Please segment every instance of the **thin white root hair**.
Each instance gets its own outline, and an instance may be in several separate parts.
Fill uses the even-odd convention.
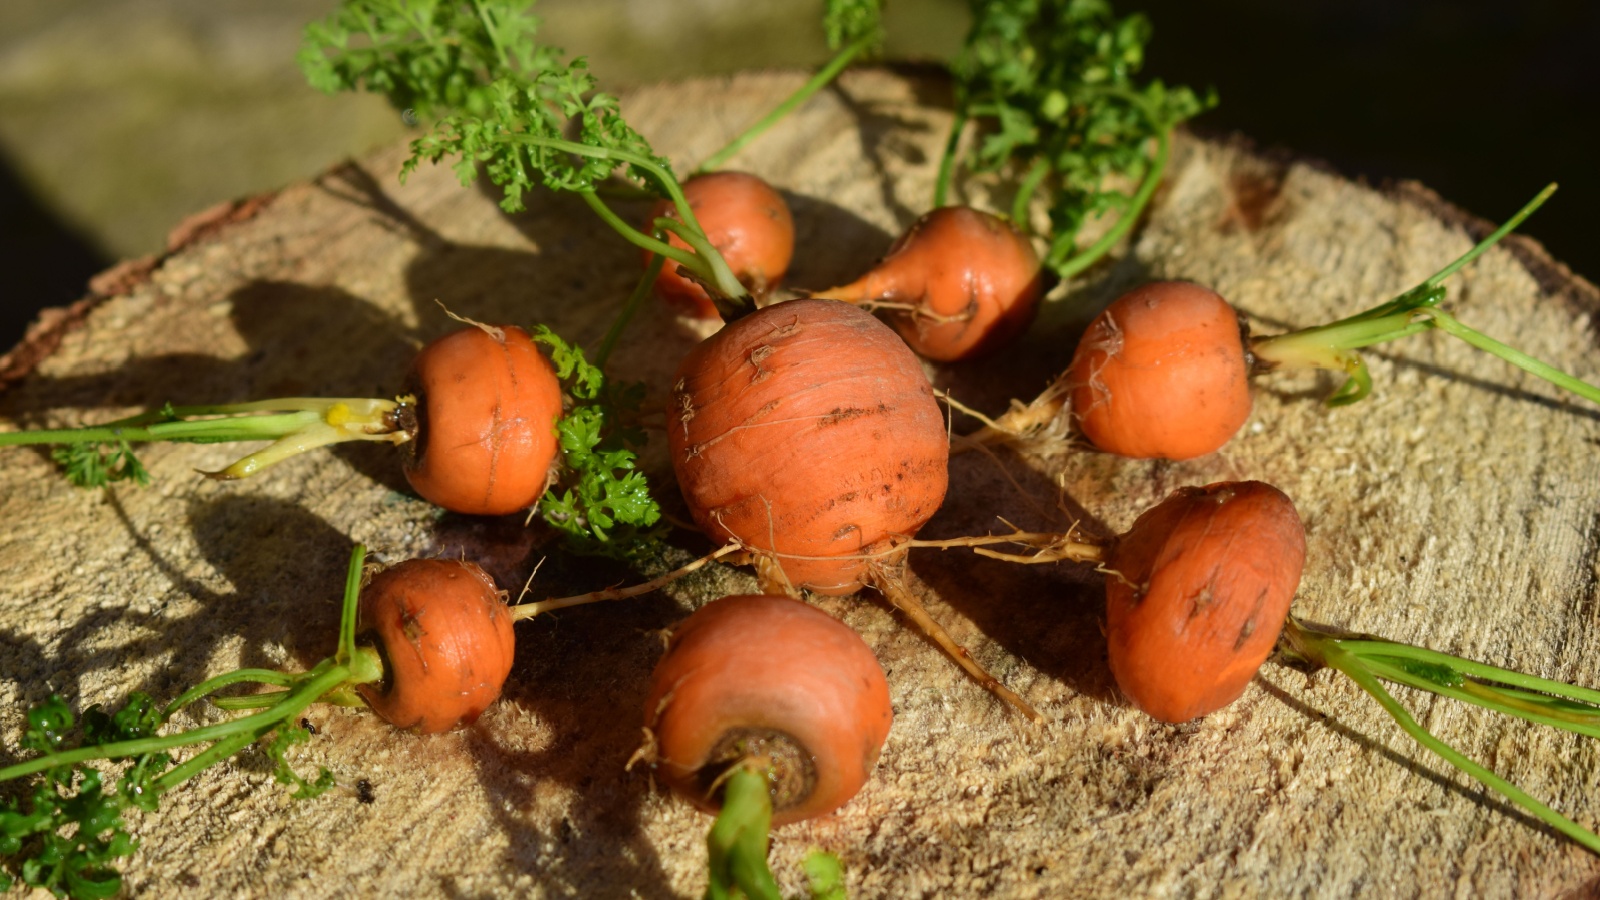
[[[449,318],[458,322],[478,328],[501,344],[505,343],[505,333],[502,328],[484,323],[458,314],[449,309],[442,301],[436,298],[435,302]]]
[[[513,621],[518,621],[556,610],[598,602],[625,599],[652,592],[705,566],[710,563],[743,548],[739,543],[730,543],[683,566],[641,584],[624,588],[612,588],[569,597],[557,598],[515,606],[512,610]]]

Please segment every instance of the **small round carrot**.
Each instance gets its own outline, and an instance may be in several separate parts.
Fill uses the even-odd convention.
[[[645,709],[645,722],[653,737],[653,764],[664,782],[698,808],[713,813],[722,805],[718,789],[727,773],[750,762],[766,773],[772,801],[772,824],[776,826],[828,814],[856,795],[869,776],[890,729],[892,714],[886,678],[872,651],[853,630],[819,610],[784,596],[736,596],[715,600],[695,612],[674,631],[668,650],[655,668]]]
[[[410,560],[383,571],[362,590],[364,547],[356,546],[349,562],[336,652],[301,674],[244,668],[205,680],[162,707],[136,691],[115,714],[90,708],[79,730],[67,704],[57,696],[30,711],[25,744],[38,754],[0,769],[0,783],[32,775],[41,776],[32,796],[0,801],[0,822],[6,823],[0,857],[14,857],[24,881],[64,895],[106,897],[117,892],[121,878],[109,863],[137,849],[120,816],[131,806],[154,812],[162,796],[208,768],[259,742],[274,765],[276,780],[292,787],[295,799],[318,796],[335,784],[327,769],[310,779],[296,772],[286,759],[286,750],[310,738],[300,714],[316,702],[358,705],[364,696],[376,713],[398,726],[421,732],[442,731],[470,721],[498,695],[512,661],[512,620],[491,580],[473,565],[445,560]],[[252,712],[178,733],[158,734],[174,713],[206,698],[219,708]],[[85,763],[116,759],[130,760],[118,778],[108,778]],[[257,685],[268,690],[228,698],[216,694],[237,685]],[[171,751],[181,747],[197,748],[179,762]],[[357,627],[370,629],[378,644],[368,643]]]
[[[1106,563],[1107,634],[1110,668],[1120,688],[1141,710],[1164,722],[1183,722],[1209,713],[1236,700],[1272,651],[1298,587],[1306,551],[1304,531],[1291,499],[1276,488],[1261,482],[1248,481],[1181,489],[1142,515],[1113,548]]]
[[[1127,457],[1186,459],[1212,452],[1232,437],[1250,414],[1249,370],[1241,320],[1232,307],[1216,292],[1190,282],[1166,281],[1143,285],[1119,297],[1093,321],[1080,342],[1063,379],[1070,387],[1069,401],[1079,429],[1099,449]]]
[[[404,472],[409,483],[428,502],[458,512],[488,515],[512,513],[534,504],[549,485],[557,458],[556,421],[562,413],[561,387],[554,370],[526,330],[513,326],[493,328],[466,327],[432,342],[416,356],[406,382],[406,392],[418,398],[414,407],[416,439],[405,446]]]
[[[512,616],[506,608],[504,595],[481,568],[470,562],[445,559],[411,559],[377,573],[360,594],[357,629],[372,636],[386,664],[383,682],[358,685],[357,690],[378,715],[392,724],[424,734],[441,732],[472,723],[499,695],[513,663],[515,641]]]
[[[1505,236],[1551,194],[1553,184],[1482,242],[1414,288],[1385,303],[1333,323],[1269,337],[1249,337],[1235,312],[1214,291],[1188,282],[1168,281],[1142,285],[1115,301],[1092,323],[1065,373],[1033,403],[1016,408],[971,437],[981,443],[1013,441],[1050,428],[1065,406],[1085,437],[1099,449],[1132,457],[1186,459],[1212,452],[1224,445],[1248,417],[1251,403],[1246,377],[1251,373],[1298,369],[1322,369],[1346,373],[1347,379],[1326,401],[1331,407],[1357,402],[1371,392],[1371,377],[1357,350],[1437,328],[1595,403],[1600,403],[1600,389],[1466,326],[1439,306],[1447,294],[1442,282]]]
[[[394,400],[349,398],[289,398],[207,406],[170,406],[95,427],[0,433],[0,446],[59,444],[55,454],[73,483],[93,487],[124,478],[144,484],[149,476],[132,451],[133,443],[168,441],[205,443],[268,440],[273,443],[207,475],[220,480],[242,479],[295,455],[325,445],[349,441],[383,441],[401,446],[405,477],[425,500],[458,513],[491,515],[515,512],[536,503],[549,483],[557,460],[557,423],[563,412],[561,386],[554,369],[523,328],[473,324],[426,344],[413,361],[403,395]],[[559,340],[545,331],[540,340]]]
[[[894,243],[881,261],[856,282],[811,295],[860,304],[869,309],[886,309],[888,319],[917,353],[934,361],[949,362],[970,359],[993,351],[1014,339],[1031,323],[1045,288],[1039,258],[1031,242],[1002,218],[965,206],[940,207],[922,216]]]
[[[724,171],[697,175],[683,183],[683,195],[710,243],[757,303],[778,287],[788,269],[794,250],[794,227],[791,214],[781,195],[761,178],[747,173]],[[679,271],[679,266],[670,263],[662,268],[655,282],[655,292],[678,311],[697,318],[715,318],[720,314],[703,284]],[[651,210],[650,221],[663,217],[678,221],[673,202],[662,198]],[[669,244],[688,251],[691,246],[674,232],[667,233]],[[646,250],[644,260],[648,264],[654,255]]]
[[[804,299],[770,306],[730,324],[691,351],[678,368],[672,392],[667,437],[678,482],[696,523],[718,543],[734,540],[776,558],[791,586],[845,595],[859,589],[872,555],[911,535],[939,508],[947,485],[948,448],[945,424],[918,359],[893,332],[865,311],[837,301]]]
[[[1140,516],[1127,533],[1112,541],[1085,539],[1074,530],[1066,534],[1026,533],[912,542],[912,546],[971,546],[981,555],[1030,565],[1066,561],[1097,564],[1106,575],[1107,637],[1110,668],[1120,688],[1141,710],[1162,721],[1179,722],[1205,715],[1235,700],[1272,651],[1299,583],[1305,556],[1305,535],[1292,501],[1275,486],[1248,480],[1181,488]],[[1033,549],[1028,555],[1000,552],[980,545],[1012,542]]]
[[[1594,853],[1600,853],[1600,837],[1434,736],[1379,682],[1388,681],[1593,738],[1600,738],[1600,691],[1510,670],[1379,637],[1308,626],[1286,614],[1304,565],[1304,530],[1291,502],[1278,489],[1255,481],[1183,488],[1141,516],[1127,533],[1109,546],[1067,535],[1016,532],[990,537],[914,542],[929,547],[973,546],[982,555],[1024,563],[1048,563],[1064,560],[1099,563],[1106,574],[1108,659],[1118,686],[1142,711],[1163,722],[1178,723],[1208,714],[1236,700],[1267,657],[1308,673],[1326,666],[1347,675],[1423,747]],[[1027,555],[998,552],[979,544],[1016,543],[1036,551]]]

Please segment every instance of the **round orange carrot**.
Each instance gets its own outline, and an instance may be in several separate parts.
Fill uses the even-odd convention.
[[[1304,530],[1290,498],[1266,483],[1250,481],[1181,489],[1141,516],[1113,548],[1107,562],[1107,633],[1110,668],[1120,688],[1141,710],[1164,722],[1182,722],[1212,712],[1237,698],[1273,649],[1299,583],[1305,556]]]
[[[913,534],[940,507],[947,485],[948,447],[945,424],[918,359],[894,333],[869,314],[844,302],[804,299],[773,305],[735,321],[695,348],[680,365],[673,388],[668,427],[669,449],[679,485],[697,524],[717,542],[736,540],[756,550],[776,554],[791,585],[841,595],[858,589],[871,555]]]
[[[701,810],[714,811],[720,806],[719,781],[733,767],[754,761],[766,770],[773,795],[773,825],[780,825],[830,813],[855,795],[870,775],[893,721],[886,677],[871,650],[853,630],[817,609],[787,597],[735,596],[713,601],[691,615],[675,630],[667,651],[654,670],[645,710],[646,725],[654,736],[654,764],[663,781]]]
[[[500,694],[514,657],[513,619],[492,579],[474,563],[443,559],[411,559],[379,572],[361,592],[358,610],[358,630],[372,635],[385,662],[383,682],[357,686],[369,706],[387,722],[422,733],[437,733],[473,722]]]
[[[856,282],[812,295],[884,308],[890,321],[916,352],[930,359],[946,362],[969,359],[996,350],[1020,334],[1034,318],[1044,285],[1039,259],[1031,242],[1003,219],[967,206],[940,207],[924,215],[896,240],[880,263]]]
[[[411,485],[425,500],[457,512],[490,515],[511,513],[533,505],[548,486],[557,451],[556,423],[562,412],[561,389],[554,370],[525,330],[514,326],[467,327],[427,344],[413,361],[406,390],[416,396],[416,439],[407,444],[404,472]]]
[[[131,444],[168,441],[204,442],[272,441],[208,476],[220,480],[240,480],[313,448],[349,441],[380,441],[401,446],[404,474],[422,498],[452,511],[470,514],[505,514],[526,508],[539,499],[551,476],[557,449],[557,425],[563,411],[561,387],[554,370],[524,329],[475,324],[427,344],[412,361],[403,396],[393,399],[297,397],[197,406],[171,406],[95,426],[0,433],[0,447],[36,444],[62,444],[56,454],[73,483],[91,487],[125,479],[145,484],[150,476],[134,455]]]
[[[1021,440],[1048,429],[1066,405],[1086,438],[1100,449],[1130,457],[1188,459],[1220,449],[1246,420],[1252,405],[1246,381],[1250,373],[1313,368],[1342,373],[1347,379],[1326,400],[1330,407],[1358,402],[1372,391],[1372,379],[1359,350],[1430,330],[1439,329],[1594,403],[1600,403],[1600,385],[1590,384],[1470,327],[1440,306],[1448,295],[1443,282],[1506,236],[1552,193],[1551,184],[1503,225],[1432,276],[1390,300],[1334,322],[1267,337],[1250,337],[1239,315],[1214,291],[1188,282],[1157,282],[1136,288],[1112,303],[1089,327],[1066,372],[1030,405],[1017,407],[971,437],[980,444]]]
[[[742,172],[724,171],[695,176],[683,184],[683,194],[710,243],[720,253],[735,276],[758,302],[779,286],[793,257],[794,227],[790,211],[780,194],[761,178]],[[677,271],[678,267],[669,262],[661,271],[654,286],[657,294],[679,311],[697,318],[715,318],[719,315],[703,285]],[[651,209],[650,220],[661,217],[678,218],[672,203],[664,198]],[[670,245],[690,250],[689,245],[675,234],[667,234]],[[651,255],[647,251],[643,257],[648,265]]]
[[[1081,431],[1097,448],[1135,458],[1189,459],[1215,451],[1228,441],[1248,417],[1251,407],[1246,345],[1239,316],[1220,295],[1200,285],[1176,280],[1143,285],[1121,296],[1096,318],[1084,335],[1062,380],[1070,389],[1070,406]]]

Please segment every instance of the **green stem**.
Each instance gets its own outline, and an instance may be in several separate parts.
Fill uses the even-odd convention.
[[[1464,679],[1452,683],[1415,670],[1402,664],[1395,664],[1382,657],[1357,657],[1365,668],[1378,678],[1479,706],[1539,724],[1557,728],[1590,737],[1600,738],[1600,709],[1572,704],[1566,709],[1556,705],[1567,701],[1486,685]]]
[[[1263,367],[1270,369],[1312,368],[1346,372],[1353,377],[1329,398],[1329,405],[1343,405],[1363,398],[1371,391],[1365,365],[1355,350],[1406,337],[1432,328],[1439,329],[1591,402],[1600,403],[1600,388],[1466,326],[1438,306],[1447,293],[1441,283],[1507,235],[1541,205],[1557,188],[1552,183],[1485,239],[1414,288],[1382,304],[1336,322],[1252,341],[1252,352]]]
[[[953,180],[957,151],[961,135],[969,119],[969,113],[963,100],[958,98],[956,110],[946,142],[935,185],[932,208],[945,207],[950,187]]]
[[[591,209],[626,240],[651,253],[656,258],[666,257],[688,269],[732,300],[741,301],[749,295],[744,287],[732,274],[719,252],[706,240],[697,223],[690,223],[659,217],[655,224],[673,231],[690,244],[690,251],[675,247],[664,241],[639,231],[624,221],[591,190],[578,192]]]
[[[1308,352],[1303,358],[1303,366],[1330,369],[1343,368],[1339,364],[1330,362],[1342,351],[1349,351],[1390,342],[1428,330],[1432,325],[1414,318],[1417,309],[1414,307],[1380,317],[1357,316],[1315,329],[1317,341],[1307,344],[1308,350],[1325,349],[1329,352],[1325,357]],[[1256,341],[1253,348],[1259,357],[1263,349],[1269,352],[1263,358],[1277,363],[1285,354],[1277,348],[1288,348],[1294,341],[1289,340],[1294,335],[1280,335]]]
[[[1439,329],[1458,338],[1479,349],[1490,353],[1532,374],[1600,405],[1600,388],[1566,373],[1475,330],[1461,323],[1446,311],[1436,309],[1420,311],[1415,314],[1419,323],[1426,322]]]
[[[656,228],[674,233],[694,250],[696,256],[710,268],[711,283],[716,289],[709,292],[712,300],[725,322],[730,323],[746,314],[754,312],[755,307],[744,287],[733,274],[720,254],[712,245],[708,237],[696,227],[692,228],[685,223],[661,216],[654,221]],[[731,294],[721,286],[730,284],[737,287],[739,294]]]
[[[341,618],[340,651],[298,677],[261,669],[241,669],[202,682],[167,705],[156,722],[147,722],[149,699],[138,694],[138,705],[124,708],[137,716],[138,733],[148,733],[146,726],[161,727],[181,708],[221,688],[244,681],[284,685],[288,688],[261,698],[216,699],[217,706],[257,704],[270,707],[256,714],[177,734],[149,736],[46,754],[0,770],[0,782],[48,771],[41,789],[49,795],[51,803],[35,802],[33,812],[24,817],[14,808],[0,813],[0,831],[10,833],[10,851],[0,847],[0,856],[17,851],[28,834],[48,836],[42,852],[35,848],[21,864],[27,883],[45,886],[61,895],[106,897],[120,886],[120,875],[105,862],[134,852],[138,842],[130,840],[120,816],[130,805],[153,813],[161,796],[200,773],[270,735],[313,703],[349,690],[352,685],[383,679],[383,661],[375,649],[355,647],[352,634],[366,548],[357,544],[351,555]],[[316,796],[333,783],[327,770],[310,782],[288,769],[283,750],[305,738],[305,731],[289,727],[266,748],[277,767],[277,781],[297,784],[293,798]],[[131,758],[114,791],[105,794],[101,774],[93,770],[79,772],[75,766],[88,761]],[[207,744],[190,758],[157,775],[172,760],[168,752],[178,747]],[[76,827],[77,849],[64,854],[58,842],[61,830]],[[13,883],[0,871],[0,893]],[[76,796],[59,797],[62,788],[70,789],[79,786]],[[85,861],[83,851],[97,847],[99,855]],[[55,866],[36,879],[38,865]],[[61,737],[47,734],[46,742],[56,746]],[[35,727],[58,727],[35,722]]]
[[[1043,264],[1054,270],[1064,280],[1082,272],[1111,250],[1135,225],[1157,189],[1170,159],[1171,127],[1159,131],[1156,137],[1157,144],[1156,151],[1143,180],[1126,208],[1122,210],[1116,223],[1094,243],[1080,252],[1069,256],[1076,247],[1072,240],[1054,242]]]
[[[353,679],[352,670],[329,658],[303,676],[297,686],[290,690],[282,701],[266,711],[226,722],[171,735],[114,742],[44,755],[0,770],[0,782],[56,767],[94,760],[123,758],[161,752],[178,747],[224,740],[245,733],[255,734],[294,716],[326,694]]]
[[[1053,169],[1048,159],[1038,158],[1018,187],[1017,193],[1013,200],[1011,215],[1012,225],[1021,234],[1026,235],[1031,232],[1029,217],[1029,207],[1034,196],[1043,180]]]
[[[223,760],[232,756],[259,739],[270,729],[245,732],[231,736],[220,741],[181,764],[164,773],[151,783],[158,794],[164,794],[200,772]]]
[[[840,51],[834,58],[803,85],[761,119],[701,163],[693,174],[698,175],[718,169],[730,158],[829,83],[853,62],[855,58],[875,44],[879,36],[874,33],[859,38]]]
[[[681,223],[701,239],[699,243],[684,236],[701,258],[690,259],[667,244],[646,235],[625,222],[606,206],[593,189],[579,191],[585,202],[625,239],[649,251],[669,256],[703,277],[735,305],[745,304],[748,293],[733,275],[720,254],[704,238],[704,232],[675,177],[652,159],[629,151],[600,148],[572,141],[518,133],[505,134],[509,140],[633,166],[649,174],[664,190],[673,204]]]
[[[113,425],[0,433],[0,446],[99,443],[120,441],[139,442],[174,441],[201,442],[223,442],[277,439],[296,432],[320,420],[320,416],[312,412],[295,412],[272,415],[251,416],[240,419],[233,418],[174,421],[145,426],[121,426]]]
[[[493,46],[502,72],[510,69],[510,62],[493,21],[486,13],[480,0],[472,0],[473,8]],[[490,72],[491,82],[500,73]]]
[[[697,270],[704,268],[691,252],[671,245],[657,238],[639,231],[620,217],[592,190],[582,190],[577,192],[587,205],[609,226],[627,241],[655,255],[669,257],[680,264]]]
[[[1341,638],[1337,640],[1345,650],[1359,657],[1381,656],[1412,660],[1430,665],[1450,667],[1464,675],[1554,695],[1590,704],[1600,705],[1600,691],[1542,678],[1470,660],[1412,645],[1375,638]]]
[[[603,370],[624,329],[653,290],[656,281],[665,263],[665,257],[658,254],[652,257],[643,275],[604,337],[594,359],[594,365]]]
[[[706,894],[707,900],[722,900],[742,896],[751,900],[781,900],[778,886],[767,864],[772,807],[767,775],[762,771],[742,763],[730,771],[724,783],[722,806],[708,836],[710,881]]]
[[[397,401],[362,398],[283,398],[235,404],[162,408],[98,426],[69,429],[46,429],[0,433],[0,447],[50,444],[61,445],[156,442],[161,441],[207,443],[269,440],[273,443],[242,458],[212,476],[224,479],[243,478],[289,457],[320,446],[347,441],[372,440],[401,443],[411,438],[400,426],[396,414],[402,404]]]
[[[357,543],[352,549],[347,571],[345,589],[342,599],[339,637],[335,660],[343,665],[352,666],[357,656],[355,638],[358,616],[358,603],[367,549],[364,544]]]
[[[1422,745],[1484,785],[1505,795],[1557,830],[1596,853],[1600,853],[1600,838],[1454,750],[1422,728],[1377,681],[1382,678],[1529,720],[1588,735],[1586,720],[1600,709],[1585,701],[1600,700],[1600,692],[1552,681],[1413,646],[1360,635],[1342,635],[1307,629],[1291,617],[1284,627],[1282,651],[1288,662],[1332,667],[1350,677],[1381,704],[1403,729]],[[1465,680],[1469,676],[1516,686],[1505,688]],[[1556,697],[1535,696],[1532,691],[1546,692]],[[1580,702],[1565,705],[1562,698]]]
[[[1558,188],[1557,183],[1550,183],[1516,213],[1491,234],[1462,256],[1429,278],[1424,284],[1431,286],[1436,286],[1460,269],[1472,261],[1515,229],[1545,202]]]
[[[163,721],[194,702],[223,688],[242,682],[261,683],[284,687],[290,687],[298,678],[275,670],[255,669],[240,669],[208,680],[190,689],[169,703],[164,710],[162,716]]]
[[[1342,649],[1336,639],[1318,638],[1321,657],[1331,667],[1346,674],[1378,702],[1413,739],[1464,773],[1515,802],[1544,822],[1592,852],[1600,854],[1600,837],[1542,803],[1509,782],[1468,758],[1437,738],[1416,722],[1409,712],[1390,695],[1358,658]]]
[[[211,698],[211,704],[219,709],[233,711],[270,708],[282,700],[289,692],[285,690],[279,690],[247,695]]]

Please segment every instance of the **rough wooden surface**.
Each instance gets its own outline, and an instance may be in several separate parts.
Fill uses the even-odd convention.
[[[912,569],[934,615],[1049,719],[1036,730],[996,703],[873,597],[814,601],[858,629],[888,669],[897,718],[875,777],[838,815],[777,833],[773,861],[789,893],[799,892],[798,860],[816,844],[842,855],[854,897],[1592,895],[1600,862],[1421,752],[1351,683],[1269,665],[1238,703],[1195,724],[1159,726],[1118,698],[1105,664],[1098,576],[1072,567],[1015,567],[953,551],[912,557]],[[1261,379],[1249,425],[1222,453],[1187,463],[1136,462],[1083,453],[1052,462],[967,454],[953,461],[951,500],[925,533],[933,538],[993,529],[998,514],[1025,527],[1121,528],[1176,486],[1232,478],[1267,479],[1294,497],[1309,528],[1309,564],[1295,607],[1300,616],[1593,686],[1600,682],[1600,413],[1443,335],[1424,335],[1372,354],[1375,396],[1341,411],[1317,404],[1334,383],[1321,376]],[[744,573],[722,568],[664,594],[520,624],[518,659],[504,700],[469,731],[434,738],[397,733],[362,711],[317,708],[303,766],[328,765],[346,787],[313,802],[290,802],[255,752],[201,776],[135,823],[142,847],[125,869],[129,893],[165,896],[690,896],[700,889],[706,819],[623,767],[639,740],[640,707],[663,630],[705,598],[754,584]],[[186,246],[82,317],[31,375],[0,393],[0,427],[100,421],[148,405],[304,394],[391,395],[415,344],[450,327],[434,300],[477,319],[545,322],[577,340],[596,339],[637,276],[637,257],[577,202],[545,196],[514,218],[438,169],[396,185],[401,147],[280,192],[262,211]],[[344,561],[355,540],[390,558],[468,552],[517,585],[548,550],[545,535],[520,523],[442,516],[409,494],[386,447],[356,447],[294,460],[244,484],[215,484],[193,475],[230,459],[224,445],[150,449],[154,488],[91,492],[68,488],[42,452],[5,450],[0,470],[0,760],[14,757],[24,707],[58,690],[85,707],[139,688],[164,696],[239,664],[304,668],[331,651]],[[1234,145],[1184,139],[1150,217],[1121,258],[1066,291],[1015,353],[936,374],[958,398],[994,412],[1039,390],[1062,365],[1088,309],[1142,278],[1185,277],[1215,286],[1266,332],[1329,320],[1397,294],[1470,246],[1485,226],[1416,187],[1380,191]],[[784,189],[794,207],[800,252],[791,283],[818,288],[854,277],[925,204],[946,120],[937,83],[862,71],[820,96],[736,161]],[[1592,381],[1600,380],[1596,291],[1517,238],[1453,279],[1450,306],[1461,319]],[[1600,821],[1600,748],[1575,738],[1403,693],[1434,732],[1592,828]],[[639,90],[624,101],[631,121],[680,165],[692,163],[798,83],[798,75],[761,74]],[[617,356],[625,374],[661,379],[696,337],[655,311],[637,324]],[[552,556],[533,590],[570,594],[629,576]],[[357,802],[357,780],[370,781],[376,802]],[[679,534],[685,559],[701,545]]]

